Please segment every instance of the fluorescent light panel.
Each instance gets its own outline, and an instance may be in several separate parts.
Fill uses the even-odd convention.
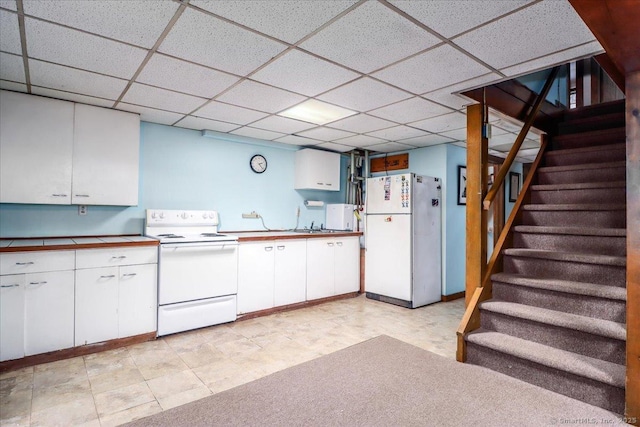
[[[320,101],[314,99],[310,99],[301,103],[278,114],[278,115],[316,124],[318,125],[322,125],[350,116],[357,114],[357,112],[344,108]]]

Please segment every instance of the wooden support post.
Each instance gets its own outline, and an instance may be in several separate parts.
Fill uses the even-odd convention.
[[[480,104],[467,106],[467,158],[466,205],[466,268],[465,291],[465,304],[468,305],[477,287],[480,287],[486,270],[487,260],[487,213],[482,206],[483,200],[487,190],[488,164],[488,140],[484,138],[482,130],[484,121],[484,106]]]
[[[640,426],[640,71],[635,71],[627,74],[625,83],[626,97],[626,147],[627,161],[626,165],[627,189],[627,302],[626,306],[627,316],[627,339],[626,346],[627,352],[626,391],[626,416],[636,421],[632,423]]]

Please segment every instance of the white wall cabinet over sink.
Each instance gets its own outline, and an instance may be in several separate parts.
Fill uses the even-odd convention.
[[[311,149],[301,149],[295,153],[295,189],[308,189],[334,191],[340,191],[340,154],[326,151]]]
[[[138,205],[139,152],[140,117],[136,114],[19,93],[0,91],[0,203],[74,204],[91,205]]]
[[[358,237],[341,237],[339,238],[321,238],[309,239],[307,243],[307,292],[306,299],[310,300],[359,291],[360,265],[360,250]]]
[[[274,241],[266,241],[241,243],[239,248],[238,303],[238,314],[242,314],[305,301],[306,273],[306,240],[276,240]]]

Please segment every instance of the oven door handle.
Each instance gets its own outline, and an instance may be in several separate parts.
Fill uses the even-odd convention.
[[[161,244],[160,247],[162,249],[178,249],[183,248],[204,247],[222,250],[226,248],[227,249],[238,246],[238,241],[228,241],[226,242],[201,242],[183,243],[165,244]]]

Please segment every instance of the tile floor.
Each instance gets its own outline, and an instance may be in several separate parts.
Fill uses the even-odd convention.
[[[118,349],[3,373],[0,377],[0,425],[43,426],[47,425],[112,426],[150,415],[254,380],[280,370],[324,355],[382,334],[388,335],[449,358],[455,358],[456,330],[464,310],[464,299],[411,310],[359,297],[169,336],[153,341]]]

